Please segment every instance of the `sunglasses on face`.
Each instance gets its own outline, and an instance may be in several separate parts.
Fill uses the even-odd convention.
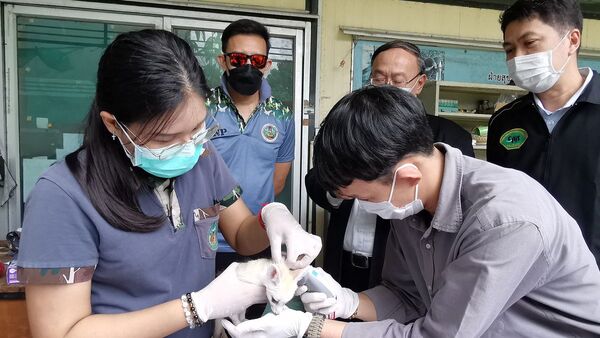
[[[229,57],[230,63],[233,67],[240,67],[246,64],[248,59],[250,59],[251,64],[253,68],[261,69],[265,67],[267,63],[268,58],[266,55],[258,54],[249,55],[244,53],[234,52],[229,53],[224,53],[225,56]]]

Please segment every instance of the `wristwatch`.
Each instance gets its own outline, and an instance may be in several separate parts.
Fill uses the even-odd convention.
[[[324,324],[325,318],[323,315],[319,314],[314,314],[309,325],[307,330],[304,335],[303,338],[320,338],[321,336],[321,332]]]

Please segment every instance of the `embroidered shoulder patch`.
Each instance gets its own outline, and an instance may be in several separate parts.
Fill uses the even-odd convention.
[[[279,134],[279,132],[277,128],[274,124],[269,124],[264,125],[261,130],[261,134],[263,139],[267,142],[272,143],[276,140]]]
[[[515,150],[521,148],[523,144],[524,144],[528,137],[528,132],[521,128],[513,128],[503,134],[500,138],[499,142],[505,149],[510,150]]]

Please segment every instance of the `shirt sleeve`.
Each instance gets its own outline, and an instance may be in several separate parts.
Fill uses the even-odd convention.
[[[389,234],[386,248],[385,259],[382,272],[382,285],[375,287],[364,292],[375,305],[378,320],[393,319],[400,323],[404,323],[412,321],[423,316],[426,312],[426,308],[421,299],[413,278],[408,270],[405,258],[401,248],[395,238],[393,233]],[[391,231],[395,231],[392,226]]]
[[[223,159],[211,142],[207,142],[207,149],[210,153],[206,156],[214,156],[213,175],[217,198],[214,202],[219,204],[223,207],[227,207],[235,203],[241,196],[243,192],[242,189],[231,174],[229,169]]]
[[[294,124],[293,115],[292,113],[292,117],[286,121],[285,120],[286,125],[285,130],[285,138],[282,144],[279,149],[276,161],[279,163],[290,162],[294,160],[295,136],[295,129]]]
[[[433,296],[431,305],[426,315],[408,324],[402,324],[395,320],[365,323],[348,323],[343,332],[343,337],[348,338],[371,336],[384,337],[474,337],[482,336],[498,316],[542,282],[548,268],[547,260],[544,254],[542,239],[537,227],[531,223],[515,222],[484,231],[482,235],[468,243],[464,244],[463,253],[443,271],[443,283]],[[381,305],[376,304],[379,316]]]
[[[36,184],[30,195],[25,207],[19,253],[17,262],[20,282],[25,283],[70,283],[90,280],[98,260],[98,234],[94,225],[75,199],[53,181],[42,178]]]

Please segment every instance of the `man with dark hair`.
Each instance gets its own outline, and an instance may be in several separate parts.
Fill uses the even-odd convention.
[[[457,149],[442,143],[433,143],[421,103],[413,96],[391,86],[360,89],[347,95],[338,102],[324,120],[313,145],[316,173],[324,188],[346,198],[356,198],[361,207],[392,222],[386,250],[382,284],[359,294],[338,284],[330,277],[327,284],[333,296],[318,292],[306,292],[300,296],[307,310],[339,318],[359,318],[365,323],[346,323],[299,311],[287,310],[276,316],[272,314],[234,326],[226,322],[225,326],[234,337],[320,337],[324,338],[401,337],[598,337],[600,333],[600,273],[576,223],[544,188],[524,173],[465,156]]]
[[[220,128],[212,140],[221,155],[244,192],[244,201],[253,213],[257,214],[262,205],[273,201],[276,195],[284,189],[287,176],[294,158],[294,127],[293,112],[285,105],[271,95],[271,88],[265,77],[273,63],[268,57],[270,45],[270,36],[265,26],[253,20],[242,19],[229,24],[223,32],[221,40],[223,53],[216,58],[224,73],[221,79],[221,86],[214,89],[207,103],[212,119],[208,119],[208,125],[218,124]],[[219,251],[232,251],[219,234]]]
[[[324,269],[344,286],[356,291],[363,291],[380,283],[386,244],[389,230],[389,221],[380,218],[361,209],[355,201],[337,198],[326,192],[316,179],[314,168],[306,174],[305,182],[308,194],[313,201],[330,213],[329,224],[327,229],[324,253]],[[370,83],[375,86],[392,85],[415,95],[419,95],[427,79],[424,62],[419,47],[409,42],[401,40],[395,40],[386,43],[377,48],[371,58],[371,76]],[[433,133],[433,141],[446,143],[458,148],[466,155],[474,157],[471,135],[454,122],[432,115],[426,115],[427,122]]]
[[[508,104],[493,115],[489,123],[487,150],[487,159],[495,164],[520,170],[539,181],[578,222],[588,246],[600,263],[600,172],[600,139],[597,134],[600,129],[600,79],[597,73],[588,68],[578,69],[577,58],[582,39],[582,14],[577,0],[548,0],[544,1],[518,0],[503,13],[500,19],[509,73],[516,84],[531,93]]]

